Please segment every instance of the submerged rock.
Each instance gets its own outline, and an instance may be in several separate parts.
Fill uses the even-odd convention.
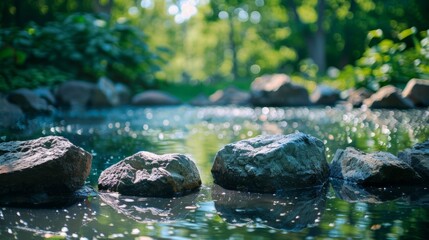
[[[99,177],[98,184],[100,190],[106,190],[120,193],[126,195],[152,197],[169,197],[186,194],[197,189],[201,186],[201,181],[199,173],[195,163],[186,156],[181,154],[170,154],[158,155],[148,152],[142,151],[126,158],[103,171]]]
[[[283,135],[260,136],[227,145],[217,153],[211,170],[216,184],[228,189],[256,192],[261,192],[272,193],[283,189],[298,188],[303,188],[312,186],[323,185],[329,177],[329,167],[326,161],[324,144],[317,138],[301,133]]]
[[[429,184],[429,139],[428,141],[414,145],[411,149],[407,149],[402,152],[401,151],[398,155],[399,158],[408,164],[422,177],[425,184]]]
[[[71,143],[66,138],[55,136],[49,136],[27,141],[16,141],[0,143],[0,195],[8,195],[45,194],[52,195],[66,193],[71,193],[82,187],[90,172],[92,156],[87,152]]]
[[[314,104],[319,105],[335,105],[337,101],[341,100],[340,99],[340,94],[341,92],[337,89],[324,85],[319,85],[312,94],[311,96],[311,100]]]
[[[257,78],[252,82],[251,87],[251,103],[256,106],[306,106],[311,104],[308,92],[305,87],[292,83],[289,76],[284,74],[276,74],[272,75],[265,75]]]
[[[0,129],[8,129],[17,128],[19,123],[25,119],[25,116],[21,109],[17,106],[13,104],[12,104],[4,98],[0,97]]]
[[[409,109],[414,107],[414,104],[408,99],[403,97],[401,91],[397,88],[393,86],[389,85],[381,88],[369,98],[365,100],[364,99],[363,105],[364,104],[370,108],[383,108],[404,109]]]
[[[214,202],[216,210],[222,219],[230,224],[241,226],[245,224],[263,224],[277,229],[281,229],[291,231],[298,231],[318,223],[321,219],[326,206],[326,200],[327,186],[296,190],[285,191],[280,194],[269,194],[253,193],[234,191],[224,189],[215,184],[212,189],[212,198]]]
[[[392,154],[386,152],[364,153],[351,147],[349,147],[344,150],[339,148],[335,154],[331,164],[331,177],[344,180],[366,186],[375,185],[373,186],[388,185],[402,185],[421,182],[421,178],[419,174],[412,169],[408,164],[402,161]]]
[[[171,105],[177,105],[181,104],[181,101],[177,98],[167,93],[161,91],[155,90],[150,90],[143,92],[136,95],[132,98],[132,103],[133,105],[146,106],[152,106]]]
[[[32,91],[28,89],[19,89],[12,92],[8,95],[8,101],[20,107],[22,110],[24,112],[31,115],[44,114],[51,114],[54,110],[54,108],[48,104],[48,102],[44,99],[40,97]]]
[[[210,102],[215,105],[245,105],[249,104],[250,96],[251,95],[247,92],[242,91],[234,87],[230,87],[223,90],[219,90],[212,94],[209,98]]]
[[[417,79],[411,79],[407,84],[405,88],[402,93],[402,95],[406,98],[410,99],[416,106],[421,107],[428,107],[429,105],[429,80]]]

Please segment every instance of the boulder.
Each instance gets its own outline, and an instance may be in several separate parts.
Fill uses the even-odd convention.
[[[28,89],[20,89],[13,91],[7,97],[8,101],[20,107],[23,112],[27,114],[33,115],[42,114],[49,114],[53,112],[54,108],[48,104],[48,102],[44,99],[35,94],[34,92]]]
[[[406,98],[410,99],[415,105],[415,106],[422,107],[428,107],[429,105],[429,80],[417,79],[411,79],[407,84],[405,88],[402,93],[402,95]]]
[[[242,91],[234,87],[229,87],[223,90],[219,90],[212,94],[209,98],[210,102],[211,102],[215,105],[245,105],[249,104],[250,96],[249,92]]]
[[[365,186],[401,185],[421,182],[421,178],[419,174],[412,169],[410,165],[402,161],[392,154],[386,152],[364,153],[355,149],[352,147],[348,147],[344,150],[342,149],[338,149],[335,154],[330,167],[332,178],[342,179],[346,181]]]
[[[143,92],[136,95],[132,98],[132,103],[133,105],[144,106],[152,106],[171,105],[177,105],[181,104],[181,101],[175,97],[167,93],[161,91],[155,90],[150,90]]]
[[[33,92],[38,96],[42,98],[47,101],[49,105],[56,106],[57,104],[57,102],[54,95],[50,89],[45,87],[41,87],[41,88],[34,89]]]
[[[300,188],[322,185],[326,182],[329,176],[329,167],[325,157],[325,148],[323,142],[316,138],[302,133],[297,133],[288,135],[278,135],[260,136],[227,145],[217,153],[211,170],[215,183],[225,188],[233,190],[240,190],[253,192],[270,193],[277,192],[285,189]]]
[[[99,79],[99,80],[95,86],[94,91],[91,97],[90,104],[91,107],[99,108],[100,107],[113,107],[119,105],[120,101],[119,96],[116,90],[115,86],[112,81],[107,78],[103,77]]]
[[[200,176],[195,163],[186,156],[181,154],[173,154],[157,155],[149,152],[141,151],[113,165],[102,172],[98,180],[98,185],[100,190],[106,190],[114,192],[118,192],[125,195],[152,197],[170,197],[178,195],[183,195],[199,188],[201,184]]]
[[[129,88],[125,85],[120,83],[116,83],[115,86],[115,90],[118,95],[119,99],[119,103],[120,105],[127,104],[130,102],[131,96],[131,92]]]
[[[305,106],[311,104],[308,92],[305,87],[292,83],[289,76],[284,74],[276,74],[272,75],[265,75],[257,78],[252,82],[251,87],[251,103],[256,106]]]
[[[399,159],[403,160],[405,162],[411,166],[423,179],[425,183],[425,184],[429,184],[429,139],[428,141],[414,145],[411,149],[407,149],[402,152],[401,151],[398,155]]]
[[[335,105],[338,100],[339,102],[341,92],[337,89],[324,85],[319,85],[312,94],[311,96],[311,100],[314,104],[319,105]]]
[[[91,99],[95,90],[96,86],[92,83],[82,81],[72,80],[63,83],[59,85],[55,92],[56,99],[58,100],[59,105],[65,108],[69,108],[73,110],[81,110],[86,108],[90,105]]]
[[[25,119],[25,116],[21,109],[17,106],[7,101],[7,99],[0,97],[0,129],[13,128],[17,128],[19,123]]]
[[[92,155],[80,148],[74,145],[65,138],[57,136],[49,136],[27,141],[15,141],[0,143],[0,195],[52,194],[70,193],[75,191],[82,187],[90,172]]]
[[[322,215],[326,207],[326,197],[328,186],[286,191],[281,194],[270,194],[252,193],[228,190],[222,188],[215,184],[212,189],[212,197],[216,211],[225,222],[234,225],[242,226],[248,224],[263,224],[276,229],[281,229],[291,231],[300,231],[321,221]]]
[[[199,94],[199,95],[195,97],[189,101],[189,104],[193,106],[206,106],[213,105],[213,104],[207,96],[203,94]]]
[[[381,88],[368,99],[364,100],[363,104],[371,108],[380,108],[403,109],[409,109],[414,107],[414,104],[408,99],[403,97],[401,91],[397,88],[393,86],[389,85]]]
[[[364,100],[370,97],[371,97],[372,93],[368,90],[364,88],[360,88],[356,90],[354,90],[352,91],[349,96],[347,100],[347,102],[351,104],[354,107],[361,107],[362,103],[363,105]]]

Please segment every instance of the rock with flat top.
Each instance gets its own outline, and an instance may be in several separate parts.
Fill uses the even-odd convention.
[[[236,190],[265,193],[272,193],[286,189],[301,188],[322,185],[326,182],[329,176],[329,167],[326,161],[324,144],[319,139],[303,133],[297,133],[286,135],[277,135],[261,136],[232,143],[227,145],[217,153],[211,170],[215,183],[227,189]]]

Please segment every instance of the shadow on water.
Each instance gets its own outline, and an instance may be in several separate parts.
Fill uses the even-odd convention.
[[[326,195],[328,188],[327,186],[319,187],[315,188],[286,191],[279,194],[266,194],[243,192],[228,190],[214,184],[212,191],[212,196],[216,210],[227,223],[240,225],[248,223],[260,223],[278,229],[282,229],[290,231],[299,231],[304,228],[313,226],[319,223],[325,208],[326,202]]]

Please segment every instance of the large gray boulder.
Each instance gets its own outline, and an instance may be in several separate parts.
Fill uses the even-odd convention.
[[[32,90],[36,95],[46,100],[50,105],[55,106],[57,105],[57,102],[53,93],[49,88],[45,87],[39,87],[41,88],[37,88],[33,90]]]
[[[402,93],[402,95],[406,98],[410,99],[416,106],[421,107],[428,107],[429,105],[429,80],[417,79],[411,79],[407,84],[405,88]]]
[[[42,114],[48,114],[53,113],[54,109],[51,105],[50,106],[46,100],[40,97],[32,91],[28,89],[19,89],[14,91],[13,91],[7,96],[8,101],[18,106],[27,114],[33,115]]]
[[[181,101],[177,98],[167,93],[161,91],[155,90],[150,90],[143,92],[136,95],[132,98],[132,103],[133,105],[144,106],[153,106],[172,105],[177,105],[181,104]]]
[[[288,135],[280,135],[260,136],[227,145],[218,152],[215,158],[211,171],[213,175],[215,183],[227,189],[248,191],[253,192],[272,193],[285,189],[310,187],[324,184],[327,180],[329,176],[329,167],[325,157],[325,148],[323,142],[316,138],[302,133],[297,133]]]
[[[385,152],[365,153],[357,150],[352,147],[347,147],[345,150],[341,149],[337,150],[335,154],[330,167],[331,171],[331,177],[366,186],[400,185],[403,185],[413,183],[421,183],[421,176],[415,171],[409,165],[392,154]]]
[[[49,136],[27,141],[15,141],[0,143],[0,195],[11,194],[9,195],[32,194],[53,194],[70,193],[82,187],[90,172],[92,155],[80,148],[74,145],[65,138],[57,136]]]
[[[210,102],[211,102],[215,105],[248,105],[249,103],[250,98],[250,94],[247,92],[242,91],[234,87],[229,87],[223,90],[219,90],[212,94],[209,98]]]
[[[152,197],[170,197],[178,195],[183,195],[199,188],[201,184],[200,176],[195,163],[186,156],[181,154],[172,154],[158,155],[149,152],[141,151],[113,165],[102,172],[98,180],[98,185],[100,190],[106,190],[114,192],[118,192],[125,195]]]
[[[381,88],[368,99],[364,100],[363,104],[371,108],[379,108],[402,109],[409,109],[414,107],[414,104],[408,99],[403,97],[401,91],[397,88],[393,86],[389,85]]]
[[[120,83],[116,83],[115,86],[115,90],[119,98],[119,103],[120,105],[127,104],[130,102],[131,96],[131,92],[129,88],[125,85]]]
[[[337,89],[324,85],[318,85],[315,90],[310,97],[312,102],[317,105],[335,105],[340,99],[340,94],[341,92]]]
[[[402,152],[401,151],[398,155],[399,158],[408,164],[422,177],[425,184],[429,184],[429,139],[428,141],[414,145],[411,149],[407,149]]]
[[[85,109],[90,105],[92,96],[93,96],[95,89],[95,84],[87,82],[75,80],[71,80],[63,83],[59,85],[55,92],[56,98],[58,101],[59,105],[65,108],[69,108],[73,110],[81,110]]]
[[[17,128],[19,123],[23,121],[25,119],[25,115],[19,107],[15,105],[10,103],[7,99],[0,97],[0,129],[15,128]]]
[[[252,82],[251,87],[251,103],[256,106],[305,106],[311,104],[308,92],[305,87],[292,83],[289,76],[284,74],[276,74],[272,75],[265,75],[257,78]]]

